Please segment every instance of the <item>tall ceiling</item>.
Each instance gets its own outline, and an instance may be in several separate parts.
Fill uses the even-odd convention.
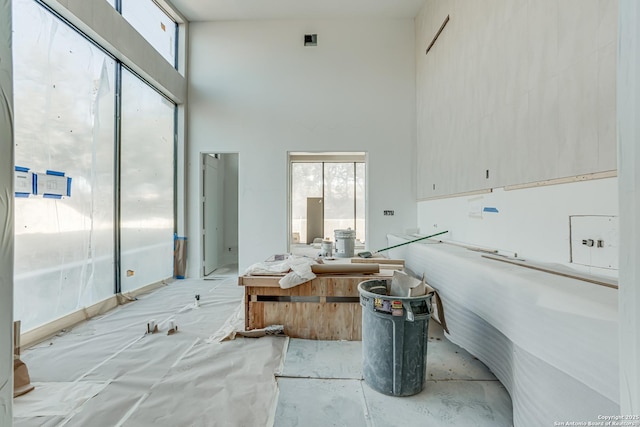
[[[273,19],[334,19],[363,17],[370,18],[414,18],[426,0],[172,0],[171,3],[190,21],[250,20]]]

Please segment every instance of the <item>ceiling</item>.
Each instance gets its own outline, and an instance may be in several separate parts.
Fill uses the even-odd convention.
[[[190,21],[250,20],[283,19],[322,19],[365,18],[414,18],[426,0],[171,0],[172,4]]]

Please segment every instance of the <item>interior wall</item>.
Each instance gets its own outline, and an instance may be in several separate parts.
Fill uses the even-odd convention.
[[[429,0],[416,18],[418,178],[418,225],[422,233],[448,229],[452,240],[504,250],[525,258],[569,264],[569,215],[618,215],[617,177],[506,191],[503,186],[616,170],[615,134],[617,1],[592,0],[577,2],[555,0],[491,2],[487,5],[470,0],[452,2]],[[450,20],[427,55],[425,51],[447,14]],[[437,197],[494,188],[494,193],[445,198]],[[615,277],[617,270],[590,269],[596,273]],[[485,207],[496,207],[498,213],[476,212]]]
[[[12,423],[13,382],[13,274],[14,204],[14,194],[13,186],[14,175],[13,108],[12,74],[11,29],[11,0],[0,0],[0,425],[9,427]]]
[[[615,94],[617,11],[617,1],[585,0],[497,1],[493,2],[429,0],[416,18],[417,91],[418,199],[612,170],[616,170],[615,120]],[[429,52],[424,53],[447,15],[450,20]]]
[[[369,248],[376,249],[386,246],[386,233],[401,233],[416,226],[414,174],[415,130],[415,86],[414,25],[411,19],[392,20],[280,21],[261,21],[194,23],[190,25],[189,124],[189,235],[190,243],[189,276],[197,276],[201,257],[197,216],[199,152],[239,152],[239,262],[241,270],[250,264],[287,250],[287,151],[367,151],[368,200],[367,213]],[[303,47],[303,36],[311,33],[318,33],[318,47]],[[383,210],[395,210],[395,216],[383,216]]]
[[[617,178],[603,179],[506,191],[501,188],[489,193],[427,201],[418,203],[418,226],[422,234],[431,234],[448,229],[447,239],[500,250],[509,255],[517,254],[521,258],[565,264],[584,272],[614,277],[619,273],[617,269],[594,268],[570,263],[570,215],[591,215],[618,216],[618,205]],[[498,212],[483,212],[484,208],[495,208]]]

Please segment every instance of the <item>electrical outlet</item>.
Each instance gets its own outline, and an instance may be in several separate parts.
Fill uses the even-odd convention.
[[[616,270],[618,269],[618,252],[619,224],[618,217],[614,216],[582,215],[574,215],[570,217],[570,262],[576,264],[592,267]]]

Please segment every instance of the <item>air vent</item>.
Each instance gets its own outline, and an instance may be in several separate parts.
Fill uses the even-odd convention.
[[[317,34],[305,34],[304,39],[304,46],[317,46]]]

